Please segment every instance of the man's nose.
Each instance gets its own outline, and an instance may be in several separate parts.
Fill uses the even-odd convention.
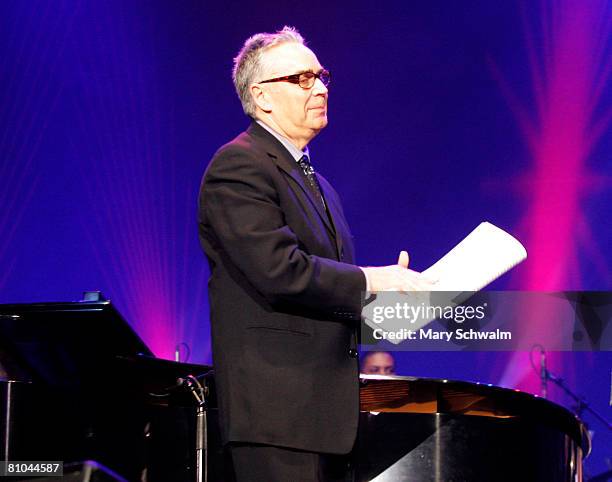
[[[323,95],[328,93],[328,89],[318,77],[315,81],[313,88],[313,94],[316,95]]]

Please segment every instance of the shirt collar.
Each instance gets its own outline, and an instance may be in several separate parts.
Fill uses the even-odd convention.
[[[271,127],[267,125],[262,121],[256,118],[257,123],[275,137],[289,152],[296,162],[300,160],[304,155],[308,156],[310,159],[309,150],[307,146],[302,150],[299,149],[285,137],[278,133]]]

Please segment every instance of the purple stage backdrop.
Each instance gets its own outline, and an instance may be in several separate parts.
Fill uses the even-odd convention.
[[[513,233],[526,245],[530,259],[494,284],[493,288],[533,290],[612,289],[612,250],[605,248],[612,235],[612,5],[600,0],[428,2],[387,1],[313,2],[105,1],[34,0],[1,3],[0,25],[0,303],[77,300],[83,290],[100,290],[109,297],[158,356],[173,359],[177,343],[188,343],[192,362],[210,362],[206,263],[197,241],[196,200],[201,175],[215,149],[248,126],[230,79],[232,60],[246,37],[255,32],[276,30],[286,24],[297,26],[332,75],[329,127],[310,145],[314,164],[335,186],[343,198],[362,265],[392,264],[401,249],[409,250],[414,270],[428,267],[484,219]],[[539,382],[526,353],[397,353],[402,374],[475,380],[538,392]],[[549,366],[610,419],[610,353],[552,353]],[[609,467],[612,438],[590,415],[583,416],[595,433],[594,452],[586,468],[593,474]],[[569,407],[572,403],[552,386],[549,397]],[[555,319],[544,314],[541,323],[554,331]]]

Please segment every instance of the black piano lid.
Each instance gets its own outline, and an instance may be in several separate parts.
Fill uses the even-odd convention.
[[[81,385],[84,379],[93,376],[103,370],[106,363],[119,356],[137,357],[135,356],[154,357],[153,353],[109,301],[89,302],[65,302],[0,305],[0,363],[10,379],[24,381],[40,381],[53,385]]]

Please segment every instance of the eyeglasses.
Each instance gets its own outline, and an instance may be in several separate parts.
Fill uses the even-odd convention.
[[[316,79],[318,79],[327,87],[331,81],[331,73],[327,70],[324,69],[317,73],[311,72],[309,71],[291,75],[270,79],[259,82],[260,83],[267,83],[284,81],[299,85],[303,89],[309,89],[313,87]]]

